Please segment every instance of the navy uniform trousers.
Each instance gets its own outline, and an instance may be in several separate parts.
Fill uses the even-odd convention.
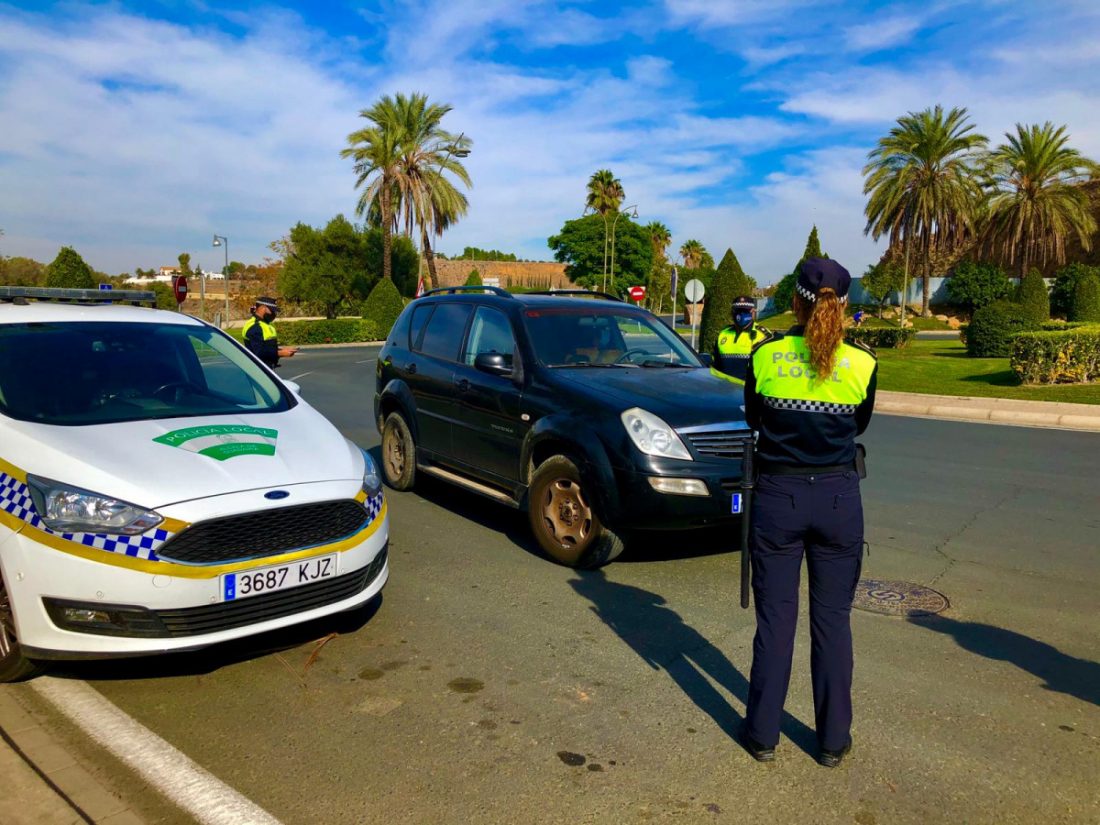
[[[851,692],[853,663],[850,611],[861,567],[864,523],[858,476],[855,472],[836,472],[824,475],[760,475],[752,506],[751,551],[754,596],[757,622],[747,708],[747,734],[763,746],[774,747],[779,741],[781,716],[789,684],[798,610],[799,583],[802,559],[806,555],[809,577],[812,681],[817,736],[821,748],[838,751],[847,744],[852,720]]]

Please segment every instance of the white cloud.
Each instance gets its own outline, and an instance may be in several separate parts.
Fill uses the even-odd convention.
[[[846,46],[853,51],[876,51],[907,42],[921,27],[922,22],[919,17],[912,15],[898,15],[847,27],[844,32]]]

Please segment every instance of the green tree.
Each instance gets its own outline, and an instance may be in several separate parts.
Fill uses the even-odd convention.
[[[593,214],[566,222],[558,234],[548,239],[548,245],[554,252],[555,260],[566,264],[566,274],[572,282],[586,288],[599,288],[603,282],[602,260],[603,224],[601,216]],[[631,285],[646,284],[652,267],[653,254],[651,241],[644,227],[627,218],[617,229],[616,276],[614,283],[608,283],[608,290],[615,294],[620,294]]]
[[[465,282],[465,286],[482,286],[483,283],[478,270],[476,268],[471,270]]]
[[[371,291],[366,300],[363,309],[363,317],[374,323],[379,335],[387,336],[404,307],[404,302],[392,280],[381,278]]]
[[[1030,319],[1038,325],[1050,320],[1050,302],[1047,288],[1040,272],[1033,268],[1022,279],[1016,295],[1016,302],[1022,306]]]
[[[750,280],[743,271],[732,249],[727,249],[717,269],[709,290],[705,296],[698,347],[700,352],[708,352],[713,348],[722,330],[729,324],[731,305],[738,296],[751,293],[752,285]]]
[[[90,289],[96,288],[96,282],[92,269],[72,247],[62,247],[57,256],[46,268],[46,273],[45,283],[47,287]]]
[[[189,253],[181,253],[178,257],[178,268],[180,274],[189,278],[192,274],[190,263],[191,257]]]
[[[659,313],[663,307],[665,300],[671,301],[671,267],[667,257],[667,249],[671,242],[671,233],[666,225],[658,221],[652,221],[644,226],[649,237],[653,254],[653,263],[649,278],[646,299],[646,305]]]
[[[1094,267],[1081,263],[1073,263],[1063,267],[1056,272],[1050,296],[1052,314],[1069,319],[1073,313],[1073,307],[1077,283],[1082,278],[1092,274],[1100,276],[1100,267]]]
[[[694,269],[702,267],[704,255],[709,256],[702,243],[694,239],[689,239],[682,244],[679,251],[679,254],[683,261],[685,268]],[[711,259],[711,264],[708,268],[713,268],[713,259]]]
[[[391,273],[394,284],[401,295],[408,297],[415,295],[420,273],[420,257],[410,238],[404,235],[398,235],[391,238]],[[378,279],[382,278],[384,254],[383,232],[380,227],[374,226],[364,230],[364,239],[366,246],[367,265],[355,283],[355,293],[361,296],[370,293]]]
[[[862,277],[860,282],[863,289],[878,305],[878,314],[881,319],[887,301],[893,293],[898,292],[903,288],[903,270],[897,263],[886,261],[882,261],[868,268]]]
[[[498,250],[486,250],[474,247],[466,246],[461,254],[452,259],[457,260],[492,261],[503,261],[514,262],[518,260],[514,254],[510,253],[505,253]]]
[[[321,306],[326,318],[336,318],[340,306],[357,297],[362,297],[363,279],[368,269],[367,250],[363,235],[340,214],[320,230],[299,222],[292,230],[289,237],[291,250],[278,277],[278,284],[281,294],[289,300],[315,302]]]
[[[1080,185],[1100,171],[1100,166],[1068,146],[1069,136],[1064,125],[1056,129],[1049,121],[1041,126],[1016,124],[1016,134],[1006,133],[1007,142],[998,146],[986,157],[985,170],[989,196],[984,227],[987,242],[1010,262],[1018,265],[1021,278],[1036,264],[1044,265],[1051,260],[1059,264],[1065,262],[1065,239],[1074,235],[1086,253],[1091,247],[1091,236],[1097,229],[1097,223],[1091,210],[1088,195]]]
[[[46,265],[29,258],[18,256],[8,258],[0,257],[0,285],[11,286],[44,286],[46,277]]]
[[[1086,322],[1100,322],[1100,275],[1090,271],[1078,279],[1075,289],[1073,306],[1070,320]]]
[[[803,254],[791,273],[785,276],[778,283],[773,294],[773,303],[774,309],[777,314],[789,311],[792,307],[798,275],[803,262],[810,258],[826,258],[830,257],[821,248],[817,226],[813,225],[807,239]]]
[[[625,196],[621,182],[609,169],[600,169],[590,177],[586,190],[586,212],[591,211],[602,217],[604,232],[603,271],[602,289],[606,292],[609,251],[610,226],[609,219],[611,215],[617,214]]]
[[[901,244],[906,251],[904,267],[908,279],[908,249],[912,245],[923,258],[923,282],[922,315],[930,317],[930,286],[932,259],[937,250],[951,246],[973,233],[982,193],[975,171],[979,151],[988,143],[984,136],[974,133],[965,108],[954,108],[945,113],[941,105],[903,116],[869,154],[863,173],[865,177],[864,194],[868,195],[865,233],[876,239],[886,236],[891,247]]]
[[[955,269],[953,274],[947,281],[947,291],[950,302],[971,313],[1011,294],[1013,286],[1000,266],[990,263],[981,263],[967,260],[960,263]]]

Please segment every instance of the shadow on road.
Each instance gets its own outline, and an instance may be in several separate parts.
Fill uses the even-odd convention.
[[[909,618],[910,622],[926,629],[952,636],[961,648],[988,658],[1008,662],[1044,680],[1046,689],[1069,695],[1095,705],[1100,705],[1100,663],[1077,658],[1063,653],[1053,646],[1016,632],[987,624],[961,621],[942,616]]]
[[[228,666],[292,649],[320,640],[331,634],[348,635],[360,630],[380,609],[384,597],[380,594],[359,608],[290,627],[216,645],[196,651],[172,653],[113,660],[99,660],[49,663],[48,675],[90,681],[136,680],[201,675],[209,674]]]
[[[579,571],[570,584],[578,594],[592,602],[592,611],[654,670],[665,670],[682,691],[729,736],[734,739],[743,718],[711,683],[708,678],[745,704],[748,695],[749,681],[717,648],[669,607],[662,596],[640,588],[609,581],[602,571]],[[784,711],[782,730],[795,744],[808,754],[816,753],[816,737],[812,729]]]

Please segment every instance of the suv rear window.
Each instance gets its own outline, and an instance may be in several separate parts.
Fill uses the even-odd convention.
[[[464,303],[446,303],[437,305],[425,330],[419,350],[427,355],[451,361],[457,361],[466,325],[472,310],[472,305]]]

